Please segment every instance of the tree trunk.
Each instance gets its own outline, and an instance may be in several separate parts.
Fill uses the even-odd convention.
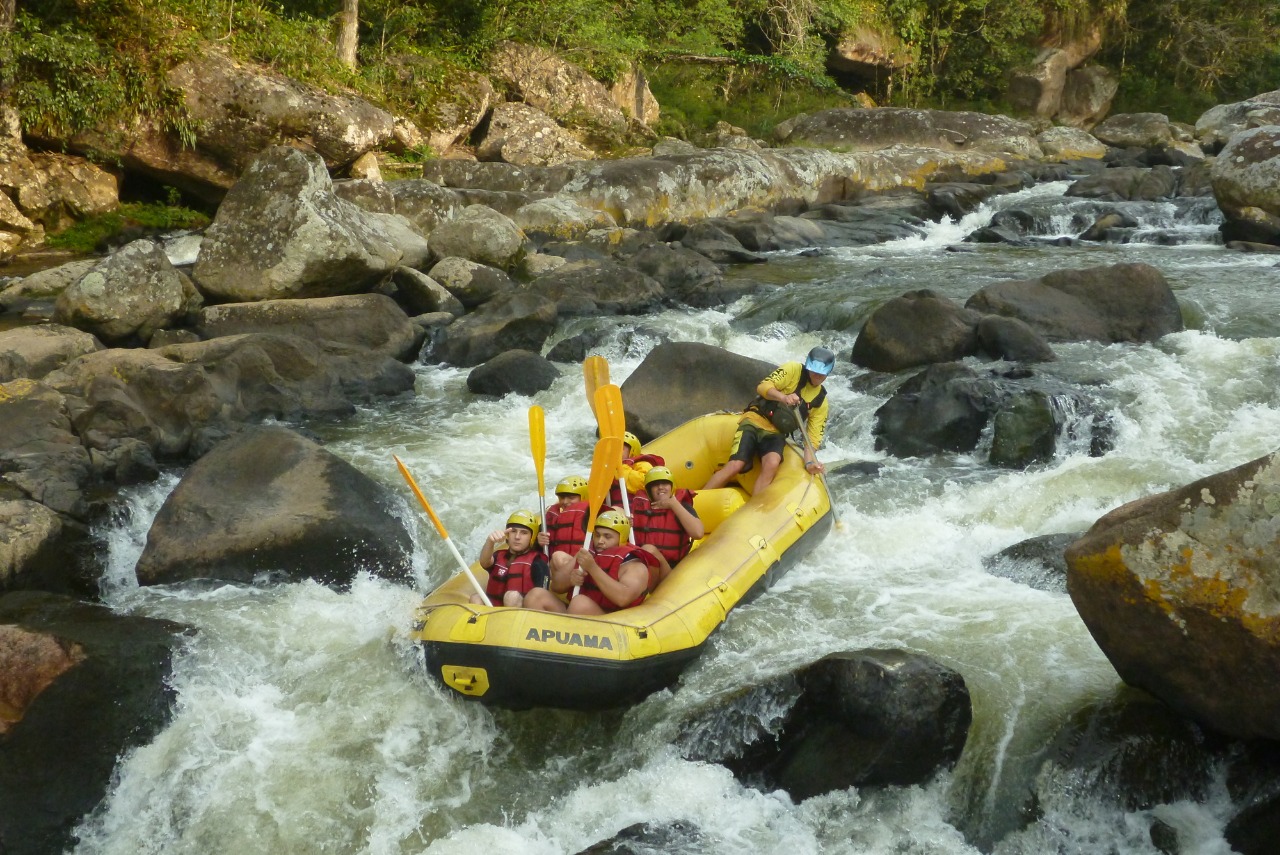
[[[342,0],[342,10],[340,15],[337,51],[339,60],[348,67],[354,69],[357,64],[358,26],[359,22],[358,15],[359,0]],[[9,0],[0,0],[0,2],[9,2]]]
[[[0,139],[21,141],[21,131],[18,113],[12,102],[12,88],[14,83],[13,68],[14,57],[9,49],[0,49]],[[12,30],[16,12],[16,0],[0,0],[0,33],[6,33]]]

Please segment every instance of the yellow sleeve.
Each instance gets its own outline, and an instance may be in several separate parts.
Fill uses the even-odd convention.
[[[802,363],[798,362],[788,362],[778,367],[759,383],[756,390],[761,397],[766,397],[765,393],[772,387],[787,393],[793,392],[800,386]]]

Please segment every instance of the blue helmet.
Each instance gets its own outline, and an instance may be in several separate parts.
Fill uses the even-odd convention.
[[[824,375],[830,374],[835,364],[836,356],[833,351],[823,346],[816,346],[810,350],[803,365],[806,370]]]

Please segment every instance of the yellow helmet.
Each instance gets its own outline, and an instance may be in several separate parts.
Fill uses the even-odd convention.
[[[625,543],[629,539],[630,525],[622,512],[612,509],[602,512],[596,517],[595,528],[605,527],[618,533],[620,541]]]
[[[564,478],[556,487],[555,491],[557,495],[568,494],[577,494],[581,499],[586,499],[588,490],[588,484],[587,480],[580,476],[575,475]]]
[[[532,512],[527,510],[517,510],[510,515],[506,522],[507,527],[514,525],[522,526],[531,530],[532,534],[536,537],[539,532],[540,528],[538,517]]]
[[[675,483],[671,470],[665,466],[654,466],[646,473],[644,483],[646,487],[655,482],[663,481]]]
[[[641,453],[641,444],[637,436],[629,431],[625,431],[622,438],[624,443],[628,448],[630,457],[634,457]]]

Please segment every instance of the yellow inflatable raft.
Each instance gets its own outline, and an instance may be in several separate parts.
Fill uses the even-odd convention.
[[[600,616],[577,616],[524,609],[470,605],[471,585],[460,572],[425,598],[416,613],[411,637],[422,645],[429,674],[461,696],[504,708],[554,707],[573,709],[603,709],[635,703],[649,694],[674,683],[732,609],[759,594],[825,537],[832,525],[831,503],[822,481],[805,473],[800,454],[789,445],[776,479],[762,494],[754,497],[738,485],[696,493],[695,507],[708,533],[641,605]],[[643,447],[645,452],[662,456],[673,473],[676,487],[697,490],[728,457],[739,414],[721,413],[696,418]],[[488,575],[476,564],[470,570],[484,586]],[[751,484],[758,466],[744,477]]]

